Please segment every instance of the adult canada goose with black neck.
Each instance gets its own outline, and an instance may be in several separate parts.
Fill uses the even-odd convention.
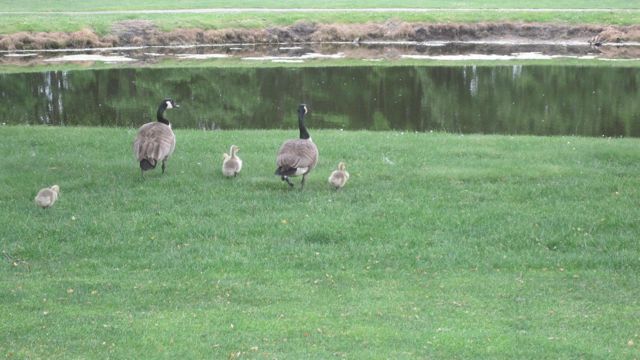
[[[164,175],[165,169],[165,163],[174,151],[176,142],[175,136],[172,130],[170,122],[163,116],[166,110],[180,107],[171,99],[164,99],[160,104],[157,111],[157,121],[144,124],[139,128],[133,147],[134,154],[139,162],[142,175],[146,171],[155,168],[158,161],[162,161],[162,172]]]
[[[295,185],[288,178],[302,175],[301,186],[302,190],[304,187],[306,176],[316,165],[318,160],[318,151],[317,147],[313,142],[305,125],[304,118],[308,111],[306,104],[299,104],[298,111],[299,139],[293,139],[285,141],[279,149],[276,162],[277,166],[275,174],[281,177],[282,181],[286,181],[291,188]]]

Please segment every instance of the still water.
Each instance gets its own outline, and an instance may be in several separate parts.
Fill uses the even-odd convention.
[[[9,74],[0,74],[0,123],[45,125],[135,127],[154,119],[156,107],[164,97],[173,97],[182,107],[167,114],[175,128],[228,129],[263,129],[296,127],[296,104],[304,102],[310,106],[309,128],[324,128],[415,131],[442,131],[458,133],[477,133],[640,137],[640,69],[620,67],[542,66],[505,65],[501,66],[452,66],[422,67],[418,66],[226,68],[119,69]]]

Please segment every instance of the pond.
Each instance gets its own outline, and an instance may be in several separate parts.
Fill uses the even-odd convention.
[[[0,74],[0,100],[3,105],[0,124],[44,124],[48,125],[136,127],[154,119],[156,107],[164,97],[173,97],[182,107],[168,114],[175,128],[224,129],[263,129],[296,127],[296,105],[302,101],[310,105],[309,127],[354,130],[442,131],[458,133],[560,135],[640,137],[640,69],[628,67],[535,65],[500,65],[496,66],[363,66],[222,68],[218,67],[186,68],[139,68]]]

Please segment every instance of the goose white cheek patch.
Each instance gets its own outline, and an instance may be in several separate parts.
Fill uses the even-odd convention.
[[[172,109],[173,107],[170,101],[166,101],[167,107],[165,108],[169,109]]]

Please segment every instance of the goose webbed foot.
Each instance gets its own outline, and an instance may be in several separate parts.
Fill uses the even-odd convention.
[[[281,177],[282,181],[286,181],[290,187],[294,187],[294,184],[289,180],[288,176],[283,176]]]

